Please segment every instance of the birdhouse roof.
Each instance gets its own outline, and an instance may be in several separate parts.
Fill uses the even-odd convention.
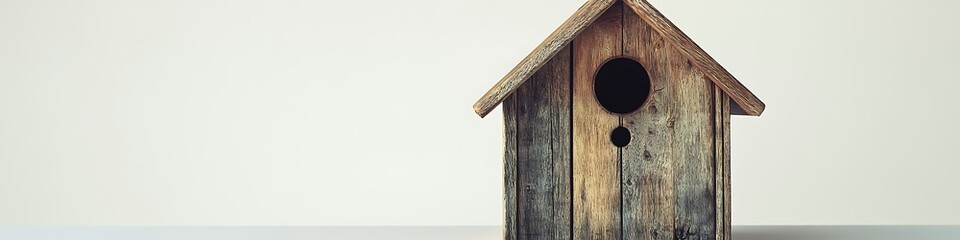
[[[709,79],[732,99],[734,104],[731,109],[734,114],[758,116],[764,111],[765,104],[751,92],[669,20],[645,0],[589,0],[548,37],[476,102],[473,107],[476,113],[483,118],[527,80],[567,44],[611,6],[618,1],[622,1],[666,40],[671,43],[685,57]]]

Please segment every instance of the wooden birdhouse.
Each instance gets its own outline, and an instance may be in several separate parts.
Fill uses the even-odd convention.
[[[759,116],[765,105],[736,79],[645,0],[590,0],[515,67],[474,105],[474,109],[482,118],[502,102],[505,121],[505,239],[730,239],[730,147],[729,122],[731,114]]]

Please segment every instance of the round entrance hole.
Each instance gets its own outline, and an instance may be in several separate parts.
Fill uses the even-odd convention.
[[[631,139],[630,133],[628,129],[622,126],[615,128],[611,133],[611,141],[615,146],[619,147],[623,147],[627,145],[630,141]]]
[[[622,114],[630,113],[640,108],[649,96],[651,84],[647,70],[638,62],[629,58],[615,58],[607,62],[600,67],[595,76],[594,88],[596,97],[599,103],[608,111],[613,113]]]

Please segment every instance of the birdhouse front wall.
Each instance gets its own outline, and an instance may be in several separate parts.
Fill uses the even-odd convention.
[[[618,3],[611,7],[557,54],[503,102],[505,121],[505,239],[729,239],[729,134],[730,99],[671,45],[631,10]],[[642,102],[623,111],[601,103],[604,98],[597,82],[603,67],[616,62],[634,62],[647,75],[630,81],[648,81],[644,87],[630,88],[626,97],[645,96]],[[614,138],[611,134],[617,128],[625,129],[627,140]],[[615,103],[624,97],[613,97]],[[634,75],[614,74],[618,77]]]

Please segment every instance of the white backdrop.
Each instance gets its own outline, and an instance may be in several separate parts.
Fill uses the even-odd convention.
[[[404,1],[189,1],[103,0],[81,1],[5,1],[0,1],[0,224],[165,225],[495,225],[501,223],[501,116],[499,110],[482,120],[473,114],[470,105],[584,2],[580,0]],[[960,178],[955,136],[960,135],[956,70],[960,62],[958,2],[934,0],[911,1],[745,0],[650,0],[657,7],[768,104],[764,116],[733,118],[734,224],[960,224]]]

